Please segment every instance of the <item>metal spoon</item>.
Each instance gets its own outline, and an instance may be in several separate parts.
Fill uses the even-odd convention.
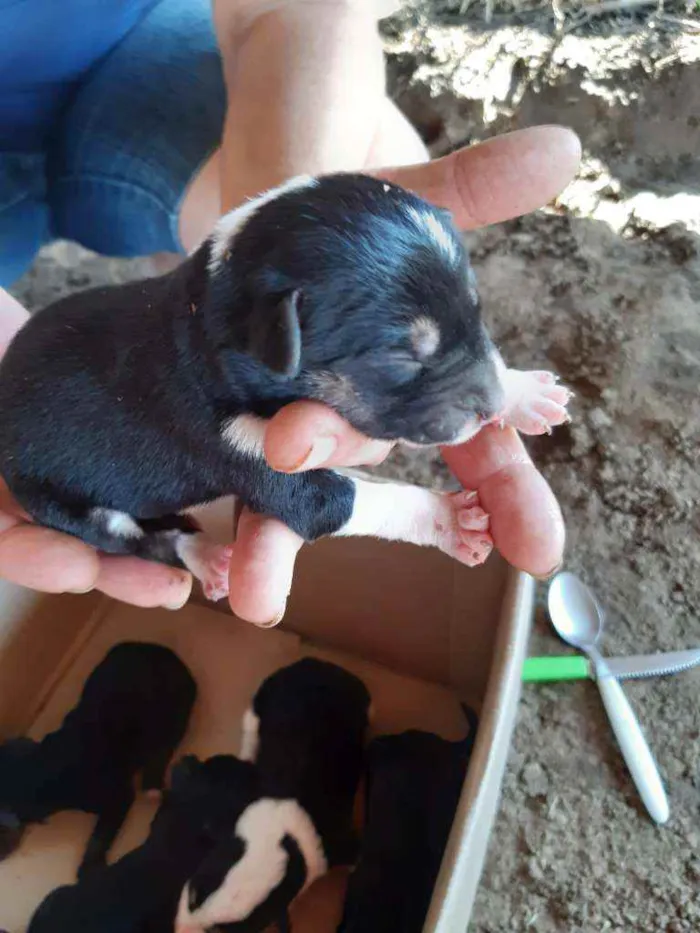
[[[563,640],[587,654],[595,669],[597,683],[612,727],[631,775],[650,816],[659,824],[665,823],[669,816],[669,805],[656,763],[646,741],[639,723],[620,685],[609,670],[596,645],[603,628],[604,614],[590,589],[572,573],[561,572],[552,580],[548,595],[549,614],[556,631]]]

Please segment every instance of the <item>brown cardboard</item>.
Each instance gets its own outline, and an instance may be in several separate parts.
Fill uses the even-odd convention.
[[[450,933],[466,929],[497,804],[520,689],[520,675],[532,609],[533,580],[510,569],[496,556],[476,572],[459,565],[433,550],[366,540],[342,539],[322,542],[302,550],[285,623],[275,631],[258,630],[233,618],[224,608],[193,602],[179,612],[134,609],[95,595],[42,597],[5,584],[0,585],[0,738],[27,732],[37,738],[56,726],[75,702],[86,676],[114,643],[128,639],[155,640],[172,647],[191,668],[200,686],[200,698],[180,753],[237,752],[240,717],[257,685],[269,672],[303,654],[317,653],[343,664],[363,677],[374,697],[376,732],[390,732],[412,727],[431,729],[453,740],[465,732],[458,700],[464,698],[481,710],[480,730],[425,932]],[[23,933],[35,906],[56,885],[70,882],[94,818],[78,814],[62,814],[28,832],[21,850],[0,865],[0,929]],[[313,888],[295,908],[293,921],[299,933],[333,933],[341,907],[345,876],[339,872]],[[112,854],[121,855],[145,836],[154,804],[139,798]],[[218,510],[219,537],[227,535],[228,519]]]

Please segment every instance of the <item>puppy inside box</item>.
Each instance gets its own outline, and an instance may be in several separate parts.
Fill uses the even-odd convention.
[[[237,754],[253,746],[239,727],[250,719],[242,714],[250,706],[262,720],[267,714],[254,697],[268,677],[301,657],[317,657],[332,661],[362,680],[372,697],[374,734],[398,733],[407,728],[420,728],[458,740],[464,733],[464,717],[455,691],[464,689],[477,700],[479,694],[470,687],[471,673],[464,680],[462,664],[453,688],[447,666],[423,666],[426,649],[410,664],[398,651],[391,669],[376,663],[370,643],[351,654],[313,647],[321,633],[300,638],[295,627],[267,633],[232,619],[229,615],[193,604],[183,609],[174,624],[171,612],[156,610],[140,610],[106,601],[96,623],[86,620],[88,629],[60,680],[51,691],[29,733],[38,737],[59,722],[75,701],[89,672],[113,645],[124,640],[146,639],[174,649],[198,682],[199,698],[189,731],[175,758],[192,753],[203,759],[213,755]],[[31,830],[20,850],[0,866],[0,927],[21,933],[38,906],[56,887],[75,884],[75,870],[93,821],[67,813]],[[347,872],[331,873],[311,888],[292,908],[291,925],[295,933],[335,931],[340,920]],[[115,860],[144,840],[152,804],[141,794],[111,858]],[[429,565],[450,573],[456,565],[437,554],[422,553]],[[444,619],[436,606],[429,613],[438,633]],[[472,654],[478,655],[471,626],[464,636]],[[321,756],[321,768],[314,766],[312,776],[337,765]],[[463,637],[456,631],[451,641],[453,646]],[[326,620],[332,621],[332,607],[326,607]],[[470,572],[458,567],[459,576],[472,576]],[[367,706],[361,690],[358,703]],[[260,730],[261,749],[266,739]],[[411,556],[418,550],[407,548]]]
[[[400,484],[377,484],[323,469],[288,476],[269,469],[261,452],[266,420],[291,401],[314,398],[330,405],[366,436],[421,446],[456,444],[469,439],[488,423],[501,420],[525,432],[541,433],[566,420],[568,393],[549,372],[520,373],[506,368],[483,326],[474,278],[460,237],[447,214],[397,186],[357,174],[295,179],[226,215],[203,245],[174,271],[159,278],[72,295],[37,314],[20,330],[0,364],[0,471],[15,497],[36,522],[79,537],[107,553],[130,554],[189,568],[213,600],[227,595],[230,549],[209,543],[185,510],[232,494],[253,510],[279,518],[308,542],[325,535],[367,535],[437,547],[471,567],[485,561],[492,547],[487,518],[473,492],[444,495]]]

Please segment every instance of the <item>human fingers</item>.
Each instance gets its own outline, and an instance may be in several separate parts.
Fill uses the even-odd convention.
[[[550,487],[536,468],[515,431],[494,426],[485,428],[474,438],[464,445],[442,448],[443,458],[455,476],[465,488],[478,490],[481,505],[490,516],[490,530],[496,546],[504,558],[514,566],[538,577],[546,577],[552,574],[562,562],[565,542],[565,528],[560,508]]]
[[[539,126],[512,132],[460,150],[428,163],[393,169],[373,171],[375,175],[394,181],[433,203],[451,210],[460,229],[471,229],[520,216],[543,206],[559,194],[576,174],[581,156],[581,143],[573,131],[560,126]]]
[[[192,585],[191,576],[185,571],[129,557],[100,557],[97,552],[79,539],[42,527],[23,523],[4,512],[0,512],[0,577],[16,584],[42,592],[53,593],[73,592],[81,594],[96,588],[109,596],[134,605],[146,607],[162,606],[173,609],[180,608],[188,599]]]
[[[239,617],[262,627],[271,627],[281,622],[291,588],[296,556],[304,541],[284,524],[276,520],[256,514],[244,509],[239,519],[229,575],[229,603],[234,613]]]
[[[193,584],[190,574],[182,570],[129,557],[99,556],[95,550],[77,538],[24,522],[26,517],[9,493],[6,485],[0,480],[0,577],[29,588],[44,592],[84,592],[97,589],[118,600],[144,607],[162,606],[170,609],[180,608],[188,599]]]
[[[188,601],[192,587],[192,577],[187,571],[129,556],[101,556],[94,587],[106,595],[123,602],[144,608],[161,607],[174,610],[182,607]]]
[[[272,469],[289,473],[320,467],[374,465],[384,460],[394,446],[389,442],[372,440],[359,433],[333,410],[319,402],[302,401],[292,403],[284,408],[271,419],[265,434],[265,456]]]
[[[32,589],[50,593],[71,592],[86,592],[94,587],[99,568],[98,556],[94,550],[79,540],[47,528],[25,524],[4,512],[0,516],[0,577],[16,584]]]

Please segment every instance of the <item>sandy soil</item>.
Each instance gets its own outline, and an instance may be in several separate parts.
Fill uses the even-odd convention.
[[[511,364],[553,366],[576,391],[572,425],[535,444],[532,451],[560,498],[568,526],[568,567],[586,576],[608,608],[605,650],[614,654],[700,645],[700,511],[700,404],[697,393],[700,359],[700,33],[644,19],[599,23],[597,29],[557,37],[542,21],[514,27],[512,16],[491,32],[479,27],[477,9],[468,29],[454,25],[454,3],[429,2],[387,25],[387,41],[397,97],[438,153],[503,130],[545,121],[573,125],[584,141],[586,157],[581,176],[552,210],[472,236],[473,255],[491,327]],[[700,928],[700,673],[630,685],[627,692],[644,725],[667,782],[673,817],[663,830],[653,826],[641,808],[591,684],[526,687],[498,821],[472,927],[477,932],[536,931],[687,933]],[[540,608],[531,653],[561,650]]]
[[[551,16],[519,21],[509,14],[486,31],[476,10],[459,17],[460,2],[417,3],[384,27],[394,94],[438,152],[507,128],[545,121],[570,123],[582,133],[587,157],[580,179],[551,210],[470,237],[488,321],[508,360],[516,366],[552,366],[576,392],[572,424],[532,446],[535,456],[560,498],[569,530],[568,566],[587,577],[608,609],[604,650],[613,653],[667,650],[700,644],[700,469],[700,313],[700,33],[686,26],[628,17],[554,36]],[[630,685],[627,692],[645,727],[667,783],[673,816],[666,828],[654,828],[642,810],[613,741],[593,684],[526,687],[500,813],[471,929],[478,933],[525,931],[690,933],[700,926],[700,673]],[[16,293],[34,308],[66,291],[143,273],[144,263],[97,259],[63,243],[43,253]],[[441,486],[451,481],[438,462],[399,452],[381,472]],[[561,650],[540,610],[533,635],[532,653]]]

